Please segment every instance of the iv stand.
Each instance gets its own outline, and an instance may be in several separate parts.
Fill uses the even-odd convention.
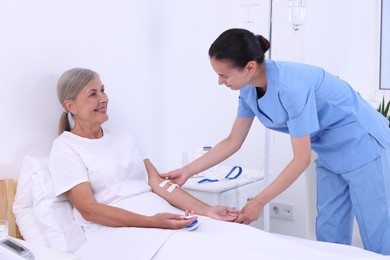
[[[270,157],[269,155],[271,147],[270,141],[271,135],[269,128],[265,128],[265,156],[266,156],[264,164],[264,184],[266,188],[269,185],[270,181]],[[268,203],[264,206],[263,211],[263,230],[267,232],[270,232],[270,210],[269,203]],[[270,14],[269,39],[272,45],[272,16],[273,0],[270,0]],[[271,56],[272,46],[269,50],[268,54],[268,58],[271,59]]]

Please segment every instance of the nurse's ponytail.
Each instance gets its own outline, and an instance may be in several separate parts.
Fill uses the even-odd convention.
[[[269,50],[270,46],[270,42],[265,38],[261,35],[256,35],[257,38],[260,44],[260,46],[262,50],[263,53],[265,53]]]
[[[264,55],[270,47],[270,42],[261,35],[255,35],[251,32],[247,30],[243,29],[233,28],[235,29],[230,29],[222,33],[214,42],[210,47],[209,52],[209,57],[219,60],[223,60],[230,61],[235,67],[240,68],[244,68],[249,61],[255,61],[261,65],[264,61]]]

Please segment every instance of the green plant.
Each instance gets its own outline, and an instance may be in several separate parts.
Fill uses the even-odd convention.
[[[385,99],[384,95],[382,101],[380,104],[378,109],[376,110],[389,120],[389,128],[390,126],[390,116],[389,112],[390,108],[390,100],[389,100],[386,105]]]

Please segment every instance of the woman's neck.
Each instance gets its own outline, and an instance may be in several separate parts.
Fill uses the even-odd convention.
[[[267,87],[267,83],[266,76],[265,67],[264,63],[260,65],[256,71],[251,82],[250,83],[251,85],[264,90],[264,92],[266,91]]]
[[[70,132],[81,137],[92,139],[98,139],[102,137],[103,135],[103,131],[101,127],[101,126],[97,128],[88,128],[88,129],[76,126],[76,127],[71,130]]]

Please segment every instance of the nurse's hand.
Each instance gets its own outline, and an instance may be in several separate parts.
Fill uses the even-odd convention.
[[[168,179],[177,184],[180,186],[181,186],[187,181],[190,176],[190,175],[187,176],[186,172],[185,172],[182,167],[181,169],[177,169],[173,171],[171,171],[167,173],[160,173],[160,176],[163,178]]]
[[[224,206],[211,206],[208,212],[207,211],[207,216],[212,218],[215,219],[219,220],[232,222],[236,220],[240,211]]]
[[[254,199],[252,199],[242,208],[235,222],[245,224],[249,224],[254,221],[258,219],[263,209],[263,206]]]

